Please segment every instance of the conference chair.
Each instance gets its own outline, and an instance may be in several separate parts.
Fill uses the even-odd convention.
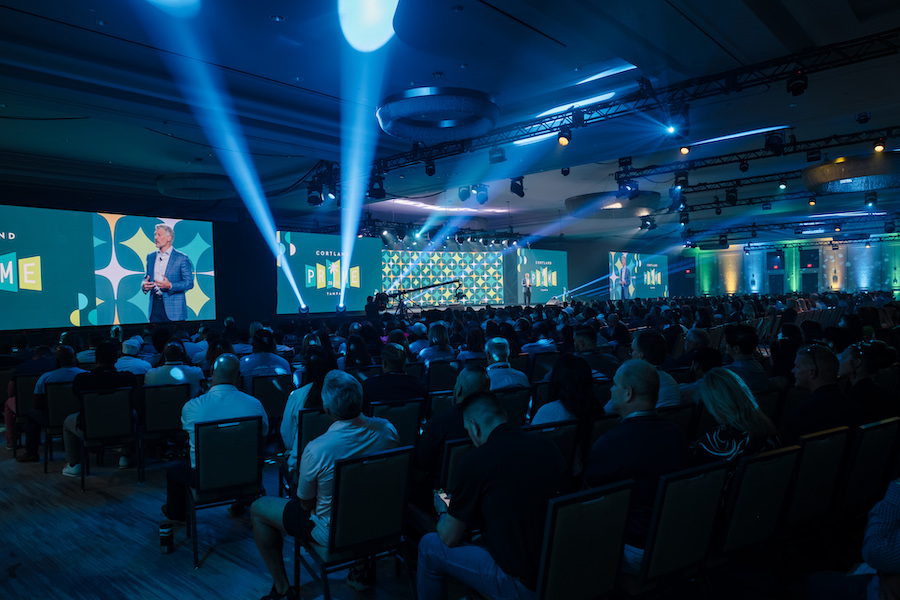
[[[544,352],[530,355],[529,368],[528,374],[530,382],[535,383],[548,380],[553,369],[560,356],[560,352]]]
[[[678,425],[684,433],[687,439],[694,439],[697,430],[698,415],[698,407],[691,405],[685,405],[683,406],[672,406],[660,408],[658,412],[661,417]],[[715,428],[715,423],[710,416],[712,428]],[[704,433],[709,430],[699,430]],[[705,410],[702,412],[708,415]]]
[[[420,398],[396,402],[376,402],[371,404],[372,416],[386,419],[394,425],[399,437],[400,446],[414,446],[418,438],[426,401]]]
[[[236,419],[228,419],[195,424],[196,487],[187,488],[188,526],[187,535],[192,538],[193,560],[195,570],[200,567],[197,530],[197,510],[226,505],[235,502],[251,502],[265,493],[262,483],[263,451],[264,436],[262,418],[256,416]]]
[[[325,433],[335,420],[330,417],[320,408],[301,409],[298,413],[298,421],[297,434],[298,438],[297,463],[298,465],[306,445],[312,440]],[[296,484],[292,474],[287,471],[286,461],[279,465],[279,489],[288,497],[293,497]]]
[[[508,359],[511,368],[522,372],[527,374],[528,370],[529,358],[529,354],[525,353],[514,356],[510,356]]]
[[[264,432],[267,436],[271,432],[278,432],[288,398],[293,389],[293,379],[291,374],[256,376],[252,378],[252,395],[260,401],[266,412],[269,424],[269,432]]]
[[[624,541],[624,532],[633,481],[629,480],[552,499],[549,504],[543,546],[539,566],[536,593],[537,600],[589,600],[607,595],[615,589]]]
[[[429,394],[427,417],[429,418],[447,411],[453,407],[454,403],[454,396],[452,391],[446,391],[442,392]]]
[[[786,520],[788,527],[795,528],[821,519],[826,516],[832,507],[841,467],[847,446],[850,432],[849,427],[841,427],[800,436],[800,453],[797,466],[794,485],[789,503]]]
[[[118,388],[116,389],[85,392],[81,394],[81,419],[83,427],[83,435],[80,439],[81,451],[81,491],[85,491],[86,476],[89,475],[89,455],[92,450],[98,453],[98,465],[102,463],[103,453],[107,447],[136,444],[135,422],[132,402],[133,388]],[[138,481],[140,481],[140,469],[138,469]]]
[[[777,389],[756,393],[755,395],[755,399],[761,411],[774,423],[775,412],[777,408],[781,391]]]
[[[428,390],[430,392],[438,392],[453,389],[459,372],[458,366],[458,362],[454,360],[436,360],[429,363],[426,375]]]
[[[854,510],[870,508],[874,503],[882,498],[888,482],[889,470],[894,467],[897,435],[900,428],[900,418],[893,417],[860,426],[855,431],[838,492],[837,509],[844,515]]]
[[[532,401],[529,412],[530,418],[534,417],[542,406],[550,401],[550,385],[549,381],[534,383],[532,397]]]
[[[50,383],[45,386],[45,393],[48,417],[47,424],[44,428],[44,474],[48,472],[49,461],[53,460],[52,439],[62,435],[64,419],[69,415],[80,411],[80,403],[78,397],[74,394],[71,381],[68,383]]]
[[[666,580],[677,580],[703,562],[707,555],[711,542],[727,471],[727,463],[721,461],[660,476],[655,503],[650,522],[649,533],[639,575],[623,575],[620,579],[621,590],[630,595],[640,595],[653,590]]]
[[[373,562],[378,558],[389,556],[402,557],[409,570],[409,561],[405,555],[403,531],[406,500],[409,482],[413,448],[408,446],[363,456],[340,460],[335,463],[332,511],[327,548],[295,537],[294,566],[294,584],[298,589],[300,562],[313,578],[321,581],[325,600],[332,598],[327,574],[349,567],[361,558]],[[300,545],[304,548],[318,568],[318,573],[301,554]],[[411,596],[415,599],[415,577],[410,568],[409,573]]]
[[[532,425],[522,428],[524,432],[537,434],[545,437],[553,442],[559,450],[566,462],[569,471],[571,472],[575,456],[576,445],[577,421],[560,421],[560,422]]]
[[[509,388],[495,391],[500,403],[507,415],[509,423],[517,427],[521,427],[525,423],[525,419],[531,395],[531,388]]]
[[[8,368],[0,368],[0,395],[4,400],[4,404],[7,397],[8,384],[15,378],[15,367],[10,367]]]
[[[615,414],[608,414],[600,417],[595,420],[592,428],[591,443],[592,444],[602,435],[620,423],[621,421],[620,417]]]
[[[34,389],[37,381],[41,375],[15,375],[16,389],[16,427],[13,433],[13,456],[15,457],[19,448],[22,434],[24,433],[29,417],[29,413],[34,409]],[[0,388],[1,393],[4,388]]]
[[[186,383],[142,388],[142,396],[139,400],[138,410],[139,416],[140,430],[138,453],[138,465],[139,481],[144,481],[148,442],[173,439],[184,441],[188,439],[188,433],[183,429],[181,420],[182,408],[191,396],[191,385]]]
[[[715,553],[725,555],[764,542],[773,536],[780,522],[800,451],[800,446],[790,446],[741,459],[731,482],[721,528],[715,547]]]
[[[454,488],[460,462],[465,455],[475,447],[471,439],[469,437],[446,441],[444,450],[441,480],[441,485],[442,489],[448,492]]]
[[[415,378],[420,380],[424,378],[425,371],[425,367],[424,363],[414,362],[407,362],[404,368],[404,372],[409,375]]]

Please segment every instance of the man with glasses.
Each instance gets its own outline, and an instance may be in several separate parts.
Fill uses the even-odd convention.
[[[802,435],[842,426],[854,427],[862,423],[862,416],[858,405],[852,402],[841,390],[837,383],[839,364],[838,358],[831,349],[823,345],[811,345],[800,349],[797,354],[792,372],[795,378],[795,386],[810,393],[808,398],[799,403],[788,417],[784,429],[782,438],[784,442],[791,443]]]

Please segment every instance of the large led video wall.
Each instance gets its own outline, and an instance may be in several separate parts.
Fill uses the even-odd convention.
[[[460,252],[438,251],[426,252],[416,251],[382,250],[382,287],[388,294],[400,290],[410,290],[432,286],[436,284],[459,280],[459,282],[409,293],[404,299],[417,305],[428,306],[442,306],[451,304],[500,305],[504,304],[503,291],[503,260],[501,252]],[[466,296],[457,297],[458,291]]]
[[[282,264],[286,263],[289,267],[301,298],[313,313],[334,312],[340,301],[343,255],[340,236],[292,232],[277,232],[280,253],[277,260],[276,311],[281,314],[298,313],[300,303]],[[381,290],[382,243],[380,239],[370,238],[357,238],[355,243],[347,276],[344,304],[348,311],[362,311],[366,304],[366,297],[377,293]]]
[[[555,299],[563,302],[568,291],[567,271],[567,253],[562,251],[534,250],[520,247],[517,251],[517,265],[518,285],[517,296],[519,304],[526,304],[525,293],[527,289],[531,291],[530,304],[543,304]]]
[[[142,291],[141,284],[147,271],[147,256],[155,251],[154,234],[156,224],[168,224],[175,232],[173,247],[188,256],[194,275],[194,287],[185,293],[188,320],[215,319],[215,296],[212,223],[174,219],[5,206],[0,208],[0,330],[12,330],[57,327],[145,323],[149,317],[149,296]]]
[[[609,252],[610,298],[614,300],[622,299],[668,297],[668,261],[666,256],[660,255],[650,255],[622,252]]]

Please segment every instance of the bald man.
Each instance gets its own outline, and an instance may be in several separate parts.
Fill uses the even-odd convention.
[[[187,401],[182,410],[182,427],[189,435],[190,453],[190,461],[183,461],[175,464],[167,470],[167,503],[162,506],[162,515],[171,520],[186,521],[186,487],[196,485],[196,469],[194,424],[225,419],[261,416],[263,423],[263,432],[268,431],[268,419],[264,408],[256,398],[238,390],[236,384],[240,375],[240,362],[235,355],[227,353],[219,356],[213,364],[209,392]]]
[[[444,447],[447,441],[468,437],[463,422],[463,415],[461,404],[464,398],[478,391],[486,391],[490,389],[491,381],[485,368],[477,366],[465,367],[459,374],[453,392],[453,407],[448,411],[434,415],[427,422],[416,446],[415,457],[417,472],[416,476],[418,492],[415,497],[416,502],[431,507],[433,490],[439,487],[444,454]]]
[[[621,423],[598,438],[591,449],[584,477],[585,485],[596,487],[628,479],[635,480],[625,534],[626,545],[622,565],[623,572],[634,574],[639,573],[647,536],[659,476],[683,467],[686,442],[683,432],[679,426],[660,417],[656,411],[659,388],[659,376],[655,367],[645,360],[633,359],[623,363],[614,376],[610,404],[613,411],[621,417]]]

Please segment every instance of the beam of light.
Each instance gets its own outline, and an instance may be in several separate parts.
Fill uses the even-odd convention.
[[[555,139],[559,136],[557,132],[550,132],[543,134],[537,135],[533,137],[512,141],[513,145],[519,146],[523,146],[532,144],[551,139]]]
[[[610,99],[615,96],[615,92],[610,92],[600,95],[555,107],[536,115],[536,118],[541,118],[547,116],[565,112],[572,109],[599,103]]]
[[[592,285],[601,281],[609,279],[609,275],[604,275],[600,277],[584,284],[575,288],[570,289],[568,292],[570,295],[588,286]]]
[[[341,260],[341,284],[339,306],[344,306],[346,291],[356,237],[368,187],[375,147],[379,132],[371,105],[374,98],[380,98],[387,57],[385,52],[362,54],[345,45],[342,50],[342,88],[345,97],[354,100],[343,103],[341,113],[341,187],[342,191],[341,220],[342,249]]]
[[[634,65],[630,64],[626,64],[621,66],[609,68],[599,73],[586,78],[576,83],[576,86],[580,85],[629,71],[638,68]]]
[[[726,135],[699,141],[693,142],[690,144],[694,146],[723,141],[761,134],[773,131],[788,129],[791,126],[783,125],[775,126],[745,131]]]
[[[442,227],[424,249],[420,251],[415,260],[408,264],[400,275],[393,280],[386,293],[391,293],[396,290],[404,278],[408,277],[411,272],[420,264],[423,259],[437,248],[443,245],[444,241],[458,230],[465,221],[463,217],[454,217]]]
[[[195,16],[199,13],[201,6],[201,0],[146,0],[151,4],[163,11],[174,17],[183,18],[191,18]]]
[[[394,36],[393,19],[399,0],[338,0],[338,10],[341,28],[347,42],[357,51],[363,53],[374,52],[383,46]]]
[[[275,224],[247,144],[235,116],[237,112],[225,90],[225,85],[204,60],[211,58],[202,39],[203,30],[192,30],[189,22],[182,18],[159,18],[159,15],[149,15],[147,27],[151,34],[165,39],[167,45],[174,40],[179,47],[178,54],[162,54],[175,81],[240,197],[276,259],[281,251],[278,244]],[[281,260],[281,267],[301,307],[306,307],[287,260]],[[170,16],[177,0],[164,0],[152,4]]]
[[[455,206],[433,205],[413,200],[399,198],[391,201],[397,204],[430,211],[438,211],[454,213],[494,213],[505,214],[507,209],[475,208],[468,206]],[[470,200],[474,201],[474,197]]]

